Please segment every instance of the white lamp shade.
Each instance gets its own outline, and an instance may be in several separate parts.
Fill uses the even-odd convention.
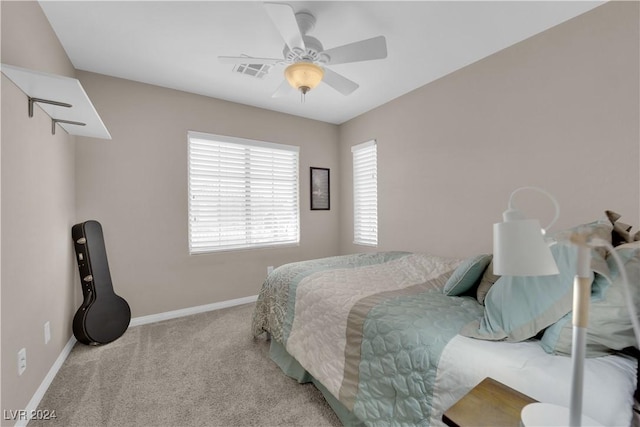
[[[508,276],[534,276],[559,274],[559,271],[549,247],[544,240],[541,227],[539,221],[531,219],[508,220],[501,223],[494,224],[494,235],[493,260],[494,274]]]

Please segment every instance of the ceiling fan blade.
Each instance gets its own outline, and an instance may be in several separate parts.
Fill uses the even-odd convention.
[[[272,95],[272,98],[276,98],[286,96],[294,92],[295,90],[289,83],[285,78]]]
[[[264,3],[264,6],[268,14],[275,25],[287,46],[292,50],[295,48],[299,48],[305,51],[305,44],[292,7],[288,4],[272,3]]]
[[[358,84],[339,74],[325,67],[324,70],[324,76],[322,81],[336,90],[345,96],[350,94],[360,86]]]
[[[330,59],[327,63],[331,65],[354,62],[387,58],[387,53],[386,40],[383,35],[372,38],[326,50],[323,53],[328,55]]]
[[[233,56],[218,56],[218,60],[222,63],[237,64],[274,64],[285,61],[283,59],[269,58],[257,58],[246,56],[241,56],[237,57]]]

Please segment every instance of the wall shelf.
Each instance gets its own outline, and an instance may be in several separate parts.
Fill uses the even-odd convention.
[[[112,138],[79,81],[73,78],[31,70],[1,63],[1,71],[28,96],[28,112],[31,117],[33,113],[33,103],[37,103],[52,119],[52,133],[55,133],[56,125],[62,127],[69,135],[85,136],[106,139]]]

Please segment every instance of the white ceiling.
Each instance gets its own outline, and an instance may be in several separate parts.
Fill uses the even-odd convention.
[[[319,39],[326,49],[380,35],[386,36],[388,52],[387,59],[331,66],[331,69],[358,83],[360,87],[348,97],[323,84],[308,93],[303,104],[298,93],[282,98],[270,97],[283,79],[283,66],[276,66],[263,80],[233,72],[233,65],[219,63],[217,56],[248,56],[281,58],[284,43],[260,1],[44,1],[40,4],[75,68],[171,88],[324,121],[339,124],[452,72],[600,5],[603,1],[348,1],[290,1],[295,11],[308,10],[317,17],[316,27],[308,34]]]

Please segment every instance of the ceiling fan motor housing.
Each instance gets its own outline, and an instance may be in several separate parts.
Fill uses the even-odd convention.
[[[302,60],[310,62],[316,62],[327,63],[329,59],[328,55],[323,53],[324,48],[319,40],[311,36],[304,35],[303,38],[305,45],[305,50],[298,48],[290,49],[286,44],[284,47],[283,54],[286,61],[294,63]]]

